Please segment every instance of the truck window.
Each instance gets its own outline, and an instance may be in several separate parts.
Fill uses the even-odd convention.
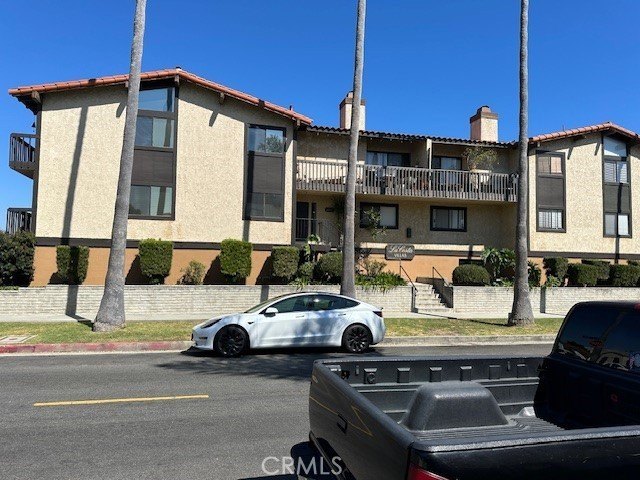
[[[586,305],[580,305],[574,309],[566,320],[558,339],[556,348],[556,352],[565,355],[576,357],[588,361],[595,349],[602,346],[602,336],[613,324],[620,314],[620,310],[608,306]]]
[[[616,369],[635,372],[640,374],[640,311],[627,311],[613,328],[604,340],[604,344],[600,352],[596,361],[600,365]]]

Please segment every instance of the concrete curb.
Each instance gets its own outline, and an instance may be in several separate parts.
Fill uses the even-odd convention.
[[[5,345],[0,345],[0,354],[40,354],[63,353],[97,353],[122,352],[120,353],[163,351],[181,351],[192,347],[192,341],[157,341],[155,342],[122,342],[88,343]],[[555,335],[497,335],[495,336],[438,336],[388,337],[378,346],[385,347],[418,346],[429,346],[433,347],[444,346],[503,345],[552,344],[555,339]]]
[[[485,345],[518,345],[541,344],[551,344],[555,341],[556,335],[486,335],[482,336],[422,336],[400,337],[387,337],[379,345],[384,347],[397,346],[462,346]]]

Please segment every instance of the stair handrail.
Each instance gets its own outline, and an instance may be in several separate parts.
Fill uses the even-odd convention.
[[[437,269],[435,266],[432,266],[432,278],[434,281],[436,277],[435,275],[436,273],[443,282],[445,286],[450,286],[449,282],[447,282],[447,281]]]
[[[417,288],[413,281],[400,262],[399,267],[402,277],[402,273],[404,273],[408,280],[411,285],[412,291],[412,311],[415,311],[416,307]]]

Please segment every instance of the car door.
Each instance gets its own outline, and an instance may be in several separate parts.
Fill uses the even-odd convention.
[[[340,337],[341,333],[348,324],[350,320],[351,314],[348,307],[356,302],[349,303],[348,300],[338,296],[327,294],[315,294],[311,300],[310,307],[308,314],[308,324],[306,337],[304,342],[308,344],[319,345],[333,345],[341,341]]]
[[[258,316],[255,323],[251,340],[251,346],[257,348],[294,346],[300,343],[300,338],[306,327],[308,316],[308,311],[311,295],[297,295],[297,296],[286,298],[269,306],[278,309],[277,314],[268,315],[262,312]]]

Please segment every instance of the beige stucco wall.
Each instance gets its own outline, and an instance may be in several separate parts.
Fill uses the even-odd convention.
[[[529,218],[530,222],[530,250],[536,252],[554,252],[602,254],[606,256],[614,255],[616,251],[616,239],[603,236],[603,202],[602,153],[601,134],[590,134],[586,138],[561,140],[543,143],[538,149],[564,153],[566,166],[566,232],[538,232],[536,213],[536,148],[532,149],[529,162],[530,198]],[[633,238],[619,238],[619,251],[620,255],[640,253],[640,232],[635,212],[640,212],[640,195],[637,194],[640,183],[640,148],[633,147],[629,158],[632,202],[632,215],[631,222]]]
[[[287,244],[291,239],[293,149],[293,123],[283,117],[227,97],[222,106],[216,93],[184,83],[180,88],[178,116],[175,220],[129,220],[129,239],[157,238],[195,242],[218,242],[226,238],[246,239],[254,243]],[[38,191],[37,236],[103,239],[110,238],[125,114],[126,90],[122,87],[102,87],[91,89],[45,95],[43,104],[40,158],[40,182]],[[285,127],[287,131],[287,146],[285,172],[285,215],[284,222],[242,221],[245,147],[245,128],[248,123]]]

